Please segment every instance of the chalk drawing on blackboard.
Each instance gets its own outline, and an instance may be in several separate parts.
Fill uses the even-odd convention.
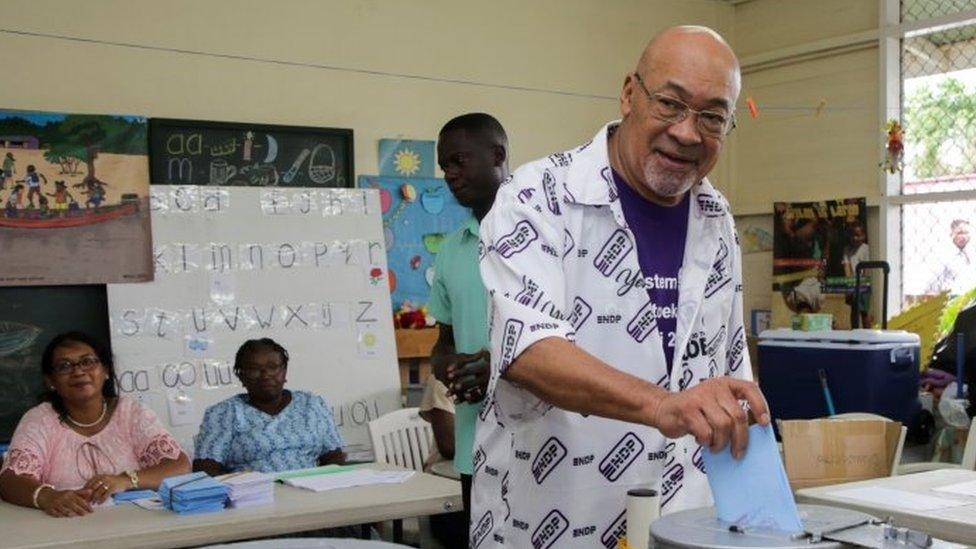
[[[264,161],[265,164],[272,164],[276,160],[278,153],[278,143],[276,139],[270,134],[266,134],[267,143],[268,147],[268,151]]]
[[[352,130],[184,120],[152,119],[150,135],[152,181],[157,184],[186,184],[226,186],[348,187],[352,179],[353,155]]]
[[[282,177],[282,180],[286,183],[290,183],[298,173],[304,161],[311,153],[310,149],[304,148],[299,154],[291,166]]]
[[[41,328],[28,324],[6,321],[0,321],[0,357],[13,355],[30,347],[41,332]]]
[[[243,161],[248,162],[251,160],[251,155],[253,148],[253,139],[254,133],[251,131],[247,131],[245,134],[245,139],[243,147],[242,157]]]
[[[310,179],[314,182],[320,184],[325,184],[334,179],[336,175],[336,161],[335,154],[332,148],[325,144],[319,144],[313,150],[309,159],[308,172]],[[320,164],[315,162],[320,153],[326,162]]]
[[[194,133],[187,136],[181,133],[170,135],[166,143],[167,152],[172,155],[200,155],[202,152],[202,134],[198,133]]]
[[[179,183],[192,184],[193,168],[191,159],[186,157],[173,157],[168,160],[167,170],[168,180],[174,183]]]
[[[224,185],[237,174],[237,167],[227,163],[227,161],[221,158],[218,158],[210,162],[210,179],[209,183],[212,185]]]
[[[224,141],[210,146],[210,154],[215,157],[232,155],[236,152],[238,145],[237,137],[231,138]]]
[[[279,175],[273,164],[252,164],[254,165],[244,166],[239,170],[239,174],[247,179],[249,185],[254,186],[277,186],[279,182]]]

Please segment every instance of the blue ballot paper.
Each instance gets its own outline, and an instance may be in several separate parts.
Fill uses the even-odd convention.
[[[228,491],[226,486],[203,472],[196,472],[167,478],[162,482],[158,491],[161,499],[165,507],[182,514],[212,511],[223,509],[227,499]]]
[[[117,493],[112,496],[116,502],[126,502],[141,499],[151,498],[157,496],[156,492],[152,490],[129,490]]]
[[[777,447],[772,426],[753,425],[749,429],[749,440],[744,458],[737,460],[731,456],[731,444],[717,453],[703,450],[705,467],[719,519],[743,528],[763,528],[795,533],[804,530]]]

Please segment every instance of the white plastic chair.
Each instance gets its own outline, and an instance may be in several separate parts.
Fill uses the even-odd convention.
[[[941,469],[955,469],[976,470],[976,418],[973,418],[970,425],[961,461],[959,464],[944,462],[930,462],[910,463],[899,465],[897,474],[909,474]]]
[[[390,412],[368,423],[368,428],[376,461],[399,466],[417,471],[422,472],[425,461],[432,451],[433,433],[430,424],[420,417],[418,408],[414,407]]]
[[[420,417],[419,408],[413,407],[390,412],[368,423],[368,428],[376,462],[395,465],[422,472],[426,460],[433,448],[433,432],[429,423]],[[429,525],[423,517],[407,520],[406,537],[411,539],[429,537]],[[404,539],[404,520],[398,519],[393,521],[393,541],[400,544]]]

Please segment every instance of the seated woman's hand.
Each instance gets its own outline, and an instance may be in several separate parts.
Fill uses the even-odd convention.
[[[61,491],[49,489],[42,490],[37,499],[38,506],[47,514],[53,517],[63,517],[82,516],[92,512],[92,508],[89,502],[91,495],[91,491],[86,489],[74,490],[63,490]]]
[[[107,498],[116,493],[124,491],[131,486],[131,482],[128,476],[124,475],[97,475],[88,480],[83,489],[89,490],[91,494],[90,499],[92,503],[99,504],[103,503]]]

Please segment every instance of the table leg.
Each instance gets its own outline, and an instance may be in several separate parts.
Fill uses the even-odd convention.
[[[393,543],[403,543],[403,523],[402,519],[395,519],[393,522]]]

